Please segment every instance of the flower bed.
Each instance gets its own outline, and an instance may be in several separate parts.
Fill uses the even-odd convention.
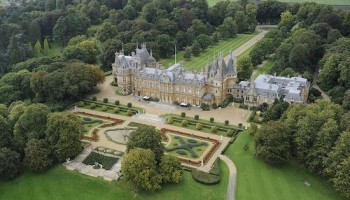
[[[85,139],[91,141],[97,142],[99,139],[99,137],[97,133],[98,133],[99,129],[97,128],[93,129],[93,131],[92,136],[84,135],[83,134],[83,139]]]
[[[200,136],[192,134],[182,132],[164,128],[163,127],[160,131],[161,137],[164,139],[162,140],[166,142],[168,141],[168,137],[166,135],[167,132],[170,132],[179,135],[181,135],[194,138],[197,139],[206,140],[212,142],[213,144],[212,146],[206,155],[204,156],[203,161],[204,164],[208,162],[211,157],[218,147],[219,147],[220,143],[218,140],[212,138]],[[181,162],[186,163],[192,165],[199,166],[201,165],[201,161],[194,161],[190,159],[180,158],[178,158]]]
[[[95,161],[96,162],[102,165],[104,169],[108,170],[112,168],[113,166],[119,159],[118,157],[114,157],[105,155],[92,151],[85,159],[83,162],[84,164],[89,165],[95,165]]]
[[[105,112],[113,114],[119,114],[125,116],[131,116],[141,112],[141,109],[132,108],[126,107],[128,106],[117,105],[109,103],[106,103],[98,101],[83,100],[84,104],[83,105],[79,105],[79,103],[77,106],[88,109],[95,110],[103,112]],[[117,107],[118,111],[116,112],[115,110]],[[90,106],[95,105],[92,107]]]
[[[75,114],[85,115],[88,116],[101,119],[103,120],[112,121],[112,123],[105,124],[100,127],[102,128],[118,125],[124,123],[124,120],[123,120],[116,118],[103,116],[89,113],[85,112],[75,112]]]

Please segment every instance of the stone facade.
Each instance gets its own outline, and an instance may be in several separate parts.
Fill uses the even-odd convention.
[[[123,51],[116,53],[115,61],[112,65],[114,79],[114,83],[118,85],[118,92],[123,95],[131,94],[142,97],[146,96],[159,99],[160,101],[170,103],[177,102],[200,106],[203,103],[213,104],[211,103],[221,104],[227,96],[233,92],[237,76],[235,64],[231,54],[227,62],[225,60],[223,54],[219,54],[218,58],[214,58],[212,63],[207,65],[201,73],[191,72],[186,72],[179,62],[165,69],[161,66],[148,51],[144,43],[139,50],[139,48],[129,56],[124,55]]]
[[[256,106],[265,103],[271,104],[277,99],[281,99],[289,103],[306,103],[307,101],[310,86],[309,82],[305,79],[300,77],[283,77],[268,75],[260,75],[253,81],[242,81],[238,84],[235,85],[233,92],[233,97],[238,98],[242,98],[245,104],[253,105]]]

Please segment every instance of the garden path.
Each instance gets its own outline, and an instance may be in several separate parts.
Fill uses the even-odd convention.
[[[219,155],[219,158],[223,161],[225,162],[229,169],[230,174],[229,177],[229,181],[227,193],[227,200],[234,200],[235,198],[235,188],[237,173],[236,167],[235,166],[231,159],[224,155]]]

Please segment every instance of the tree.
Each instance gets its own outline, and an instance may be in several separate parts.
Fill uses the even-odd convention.
[[[178,183],[182,180],[183,170],[183,169],[180,162],[176,157],[169,155],[164,155],[161,160],[160,165],[160,172],[159,172],[162,178],[162,183]]]
[[[291,154],[291,146],[290,141],[291,137],[290,133],[286,132],[285,124],[277,121],[271,121],[261,126],[261,127],[254,136],[256,152],[256,156],[263,159],[266,162],[270,164],[283,164],[289,161]]]
[[[8,148],[5,147],[0,149],[0,177],[4,179],[12,179],[17,176],[20,172],[21,164],[20,154]]]
[[[200,45],[201,49],[205,50],[211,45],[212,41],[210,37],[204,34],[201,34],[197,36],[196,39]]]
[[[78,59],[83,61],[89,64],[95,64],[97,61],[97,56],[99,53],[99,51],[97,47],[96,42],[95,40],[89,39],[90,40],[85,40],[80,42],[76,44],[74,44],[75,42],[69,42],[69,45],[65,48],[63,53],[67,60],[68,59]],[[71,39],[74,41],[75,37]]]
[[[279,76],[287,77],[291,77],[295,76],[296,72],[291,68],[285,68],[281,73],[280,71]]]
[[[288,29],[289,31],[294,25],[294,17],[290,11],[286,11],[282,13],[281,14],[281,20],[279,24],[278,23],[279,27],[286,26]]]
[[[41,139],[45,137],[45,130],[47,123],[47,118],[50,112],[50,110],[46,105],[42,104],[32,104],[25,109],[23,113],[19,118],[16,123],[14,127],[14,132],[15,140],[24,147],[26,143],[29,139]]]
[[[77,13],[74,12],[69,14],[65,16],[60,17],[57,22],[53,29],[53,35],[56,41],[60,41],[62,44],[66,44],[69,40],[75,36],[80,35],[84,35],[90,22],[86,15],[77,12]]]
[[[7,48],[8,60],[9,65],[11,66],[17,63],[25,60],[26,56],[25,51],[24,53],[23,49],[20,49],[20,46],[19,41],[16,35],[13,35],[10,40],[9,44]]]
[[[120,40],[114,39],[110,39],[103,43],[101,52],[100,53],[99,58],[101,62],[101,68],[105,71],[106,71],[110,70],[115,59],[115,53],[122,49],[122,43]]]
[[[242,33],[246,31],[247,31],[248,24],[247,19],[247,18],[246,14],[242,11],[237,11],[234,18],[237,24],[237,31],[238,33]]]
[[[129,139],[127,143],[127,152],[131,151],[132,149],[137,148],[149,149],[154,152],[157,163],[159,163],[164,153],[164,147],[162,143],[162,139],[160,134],[159,131],[154,128],[154,127],[145,126],[140,128],[139,128],[131,133]]]
[[[199,56],[201,50],[200,45],[198,41],[194,41],[194,42],[191,48],[191,51],[194,56]]]
[[[11,143],[12,139],[12,136],[10,124],[8,122],[3,116],[0,116],[0,148],[5,147],[9,147]]]
[[[350,183],[350,175],[349,177],[350,171],[350,157],[346,158],[339,164],[339,165],[335,174],[334,178],[331,179],[333,183],[333,185],[336,190],[341,192],[345,197],[350,198],[350,191],[349,187]]]
[[[231,17],[229,17],[225,19],[222,25],[218,26],[217,30],[220,35],[220,36],[222,39],[226,39],[231,38],[236,36],[238,30],[236,21]]]
[[[190,60],[192,55],[191,48],[187,47],[186,46],[185,52],[183,58],[184,56],[184,59],[188,61],[189,60]]]
[[[160,175],[156,172],[156,165],[155,154],[149,149],[136,148],[130,150],[125,156],[122,162],[121,170],[126,179],[132,182],[134,186],[138,189],[151,190],[156,190],[161,188],[160,184],[162,179]]]
[[[244,56],[238,60],[237,67],[237,74],[238,78],[240,81],[245,80],[249,80],[252,74],[253,70],[253,66],[251,60],[252,59],[248,56]]]
[[[347,90],[344,96],[343,100],[342,105],[344,109],[349,111],[350,109],[350,90]]]
[[[60,161],[64,161],[68,158],[73,158],[81,152],[82,148],[81,140],[82,134],[81,135],[82,125],[81,120],[75,115],[71,113],[67,112],[57,112],[49,115],[48,120],[46,131],[46,137],[49,141],[50,145],[54,150],[54,154],[56,158]],[[64,126],[61,125],[64,124]]]
[[[32,139],[30,140],[29,140],[25,149],[25,153],[24,162],[27,167],[31,170],[37,172],[43,172],[47,170],[52,164],[53,160],[51,154],[52,154],[50,145],[44,140],[42,139],[40,140],[36,139]]]
[[[50,47],[49,46],[48,39],[46,38],[45,37],[44,42],[43,54],[47,56],[48,54],[49,56],[49,51]]]
[[[200,20],[198,19],[196,19],[192,21],[192,25],[189,29],[188,32],[193,32],[194,36],[198,36],[198,35],[207,33],[207,28],[204,23]]]
[[[104,22],[101,27],[98,28],[97,32],[96,37],[99,41],[104,42],[109,39],[112,39],[117,36],[118,32],[117,27],[109,22]]]
[[[164,58],[168,57],[170,51],[171,52],[173,50],[175,45],[174,42],[173,38],[166,34],[161,34],[156,37],[156,44],[160,47],[158,48],[159,54],[162,58]]]
[[[331,152],[329,152],[327,161],[326,162],[326,173],[331,177],[335,177],[337,172],[340,170],[340,163],[349,158],[350,154],[349,150],[350,148],[350,143],[348,142],[350,139],[350,131],[345,131],[340,134],[340,136],[337,141],[335,146]]]
[[[42,49],[41,44],[39,40],[38,39],[34,47],[34,56],[37,57],[41,56],[41,53]]]
[[[29,34],[28,32],[30,42],[35,43],[33,42],[37,42],[36,41],[41,39],[41,33],[39,24],[37,20],[32,20],[34,21],[31,21],[29,29]]]

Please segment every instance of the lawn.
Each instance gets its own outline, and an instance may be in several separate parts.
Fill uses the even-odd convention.
[[[261,74],[267,74],[272,67],[274,63],[275,62],[271,59],[267,59],[265,64],[260,68],[254,76],[254,78],[258,77]]]
[[[202,52],[201,53],[198,57],[192,57],[189,61],[185,61],[183,58],[184,51],[179,52],[177,55],[177,62],[179,62],[187,69],[191,69],[189,70],[195,69],[198,71],[202,69],[207,63],[209,58],[209,62],[211,63],[213,59],[213,56],[218,54],[221,50],[225,55],[228,55],[231,50],[233,51],[254,37],[257,33],[252,33],[254,34],[238,34],[237,37],[227,40],[220,41],[218,44],[209,47],[206,51]],[[171,57],[160,61],[160,62],[164,67],[168,67],[172,64],[174,64],[174,56]]]
[[[91,130],[96,127],[102,124],[103,122],[102,120],[81,115],[78,115],[81,120],[83,125],[83,130],[81,131],[85,134],[86,134]]]
[[[228,180],[228,169],[224,163],[220,161],[220,167],[222,171],[222,180],[219,184],[210,186],[201,184],[194,181],[190,172],[185,172],[183,181],[179,184],[170,184],[162,186],[162,190],[154,193],[145,193],[147,192],[138,193],[132,192],[132,187],[125,181],[110,182],[80,174],[77,172],[72,172],[65,169],[62,166],[56,167],[45,173],[39,174],[27,172],[16,179],[8,183],[0,182],[0,199],[7,200],[68,200],[72,199],[77,200],[160,200],[184,200],[188,199],[195,200],[200,200],[204,199],[209,200],[223,200],[226,196]]]
[[[285,166],[275,167],[268,165],[254,156],[254,147],[252,137],[245,133],[241,133],[233,144],[229,147],[225,153],[227,155],[233,160],[237,168],[238,176],[236,188],[237,193],[236,194],[237,200],[294,200],[298,199],[303,200],[345,200],[345,198],[341,198],[328,182],[316,175],[308,173],[307,170],[293,163]],[[303,185],[306,180],[310,183],[312,187],[308,188]],[[250,145],[248,151],[244,151],[242,147],[246,144]]]
[[[350,1],[348,0],[280,0],[278,1],[285,2],[299,3],[306,2],[316,2],[322,4],[339,5],[350,5]],[[207,0],[209,4],[209,6],[213,6],[214,5],[218,2],[222,1],[224,0]],[[232,1],[236,1],[238,0],[234,0]]]

